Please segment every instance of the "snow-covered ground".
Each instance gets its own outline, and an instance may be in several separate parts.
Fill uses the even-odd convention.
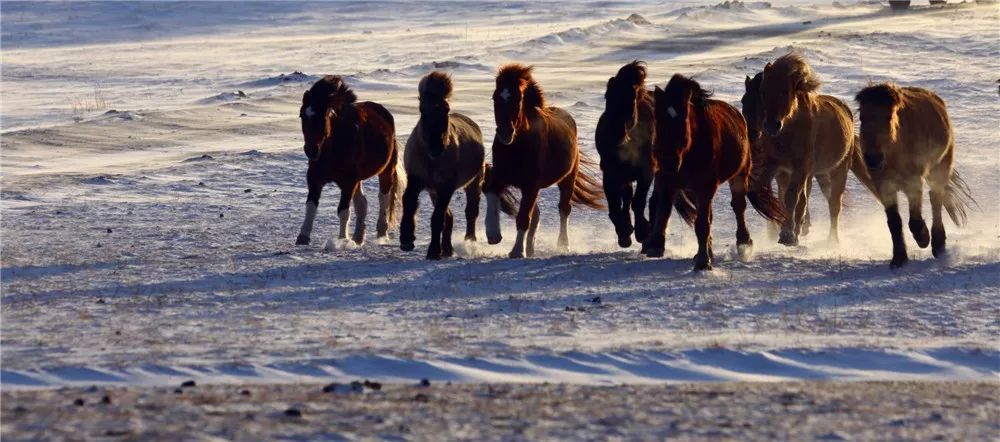
[[[1000,66],[1000,6],[960,5],[930,10],[918,0],[908,13],[892,13],[880,5],[803,4],[784,2],[715,5],[694,2],[496,3],[467,2],[333,3],[4,3],[2,9],[2,203],[2,339],[3,388],[122,382],[158,385],[188,378],[224,382],[271,382],[364,377],[396,380],[627,382],[818,379],[989,379],[1000,374],[1000,166],[997,77]],[[343,74],[361,99],[382,102],[394,113],[401,145],[416,121],[416,81],[434,68],[453,72],[456,86],[452,107],[481,123],[489,146],[494,131],[490,97],[496,65],[511,61],[531,63],[551,103],[567,108],[579,122],[581,148],[595,157],[592,138],[608,76],[636,57],[649,63],[650,83],[663,84],[675,71],[694,76],[721,98],[738,104],[744,77],[792,48],[805,55],[824,81],[822,91],[848,100],[871,80],[932,88],[947,101],[958,139],[957,165],[981,205],[964,229],[947,224],[951,257],[938,262],[908,239],[912,264],[896,272],[887,268],[891,247],[882,209],[854,178],[850,180],[839,248],[826,245],[826,202],[812,198],[813,231],[798,248],[786,248],[768,241],[761,217],[750,215],[757,257],[746,264],[736,259],[728,190],[720,193],[715,216],[716,271],[693,274],[694,232],[677,222],[670,227],[666,259],[643,259],[634,249],[620,250],[605,212],[577,208],[571,218],[571,252],[555,252],[555,189],[543,191],[540,258],[514,261],[504,258],[512,234],[499,246],[462,244],[457,258],[435,263],[370,239],[358,249],[323,252],[321,239],[306,247],[293,246],[304,211],[306,166],[297,119],[300,95],[319,75]],[[313,238],[323,238],[335,230],[335,188],[327,188]],[[418,252],[429,238],[427,199],[418,223]]]

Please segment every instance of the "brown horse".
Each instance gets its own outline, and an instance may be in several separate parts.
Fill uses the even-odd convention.
[[[532,77],[532,67],[519,64],[508,64],[500,68],[496,77],[496,88],[493,95],[495,117],[497,128],[492,148],[492,169],[488,174],[485,187],[487,202],[486,230],[489,243],[496,244],[502,240],[499,222],[499,210],[502,203],[501,197],[510,197],[508,187],[517,187],[521,192],[520,206],[516,216],[517,237],[509,256],[515,258],[533,255],[535,234],[539,220],[539,211],[536,203],[540,189],[555,185],[559,188],[560,231],[557,245],[562,250],[568,250],[568,220],[571,210],[571,203],[601,209],[599,183],[579,167],[588,164],[578,150],[576,122],[565,110],[546,105],[542,89]]]
[[[849,169],[869,188],[873,189],[871,180],[864,166],[854,133],[853,114],[844,102],[832,96],[816,94],[821,83],[802,56],[795,54],[788,54],[766,65],[761,78],[759,95],[760,103],[757,117],[748,118],[752,126],[761,128],[763,133],[758,148],[762,153],[759,183],[769,187],[772,179],[777,178],[779,189],[788,216],[781,227],[779,242],[786,245],[796,245],[806,220],[810,180],[815,177],[828,203],[830,218],[829,242],[839,243],[839,219]]]
[[[414,217],[418,207],[419,194],[425,189],[429,191],[434,202],[434,209],[431,219],[431,241],[426,255],[427,259],[437,259],[453,256],[451,236],[454,219],[449,206],[453,194],[460,189],[464,189],[466,197],[466,241],[476,241],[476,222],[479,212],[479,202],[485,171],[485,150],[481,131],[478,125],[466,116],[451,111],[449,100],[454,89],[450,76],[442,72],[433,72],[421,79],[419,86],[420,118],[407,141],[404,159],[408,182],[403,198],[403,215],[400,228],[400,248],[405,251],[414,250],[415,226]]]
[[[922,88],[906,87],[901,88],[891,84],[879,84],[864,88],[855,96],[860,108],[861,142],[865,162],[870,170],[878,191],[878,196],[884,207],[893,244],[893,255],[890,266],[897,268],[909,262],[902,231],[902,220],[898,211],[897,194],[901,189],[907,198],[910,213],[909,228],[915,240],[922,249],[931,244],[933,256],[940,257],[945,253],[945,232],[942,220],[942,207],[946,210],[954,223],[960,226],[966,222],[966,210],[974,201],[965,182],[954,169],[955,144],[949,117],[943,100],[931,91]],[[929,194],[932,212],[932,226],[930,235],[922,215],[921,194],[925,178],[930,188]]]
[[[662,256],[664,252],[665,232],[672,207],[678,198],[693,199],[697,210],[695,225],[699,246],[698,253],[694,258],[696,270],[711,269],[713,257],[711,232],[712,204],[720,183],[728,181],[732,195],[731,205],[737,220],[737,243],[740,257],[747,260],[752,252],[752,242],[745,220],[746,199],[749,199],[755,210],[768,219],[778,221],[784,216],[781,206],[768,189],[761,186],[751,186],[751,153],[743,117],[734,107],[722,101],[710,99],[711,94],[703,89],[697,82],[676,73],[663,90],[655,88],[656,136],[654,146],[654,156],[657,163],[656,184],[657,208],[650,236],[643,245],[643,252],[650,257]]]
[[[394,118],[383,106],[372,102],[356,102],[356,97],[339,76],[325,76],[304,93],[300,113],[305,153],[309,161],[307,176],[308,193],[305,218],[296,245],[308,245],[322,189],[327,183],[334,182],[342,190],[338,210],[340,225],[338,239],[346,241],[351,214],[350,204],[352,200],[358,217],[352,240],[359,245],[364,242],[367,201],[361,188],[361,181],[375,175],[379,177],[380,204],[377,225],[377,236],[386,239],[390,225],[395,222],[396,208],[406,176],[398,166],[398,147],[395,139]],[[326,250],[333,250],[334,242],[332,238],[325,245]]]
[[[643,62],[637,60],[622,66],[614,77],[609,78],[605,94],[606,106],[597,124],[595,139],[596,148],[600,156],[600,166],[603,178],[603,187],[608,203],[609,216],[616,229],[619,245],[624,248],[630,247],[632,243],[631,236],[634,230],[636,240],[643,243],[649,231],[649,223],[645,213],[646,199],[654,177],[652,150],[655,128],[654,105],[653,95],[645,89],[646,68]],[[693,223],[694,208],[685,201],[678,200],[678,211]],[[650,218],[655,214],[655,197],[651,197],[649,206]],[[636,219],[634,229],[629,212],[630,207]],[[633,191],[633,181],[636,185]]]

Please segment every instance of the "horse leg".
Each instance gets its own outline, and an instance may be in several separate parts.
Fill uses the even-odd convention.
[[[946,250],[945,246],[946,238],[944,225],[942,219],[942,209],[948,194],[947,187],[950,180],[951,170],[951,164],[943,162],[930,171],[928,178],[928,184],[930,188],[929,194],[930,198],[932,215],[931,242],[933,257],[940,258],[944,257]]]
[[[454,249],[452,243],[452,234],[454,222],[454,216],[449,206],[445,213],[444,228],[443,228],[441,245],[442,257],[452,257],[454,254]]]
[[[746,173],[735,177],[729,181],[732,198],[730,205],[734,212],[737,223],[737,229],[736,234],[738,255],[742,261],[748,261],[752,253],[753,247],[753,242],[746,224],[745,215],[747,204],[746,197],[749,177]]]
[[[540,210],[536,202],[534,209],[530,226],[527,235],[525,253],[527,257],[534,257],[534,248],[537,228],[540,221]]]
[[[502,240],[499,215],[500,208],[499,194],[504,191],[504,187],[496,177],[496,172],[493,168],[492,171],[486,174],[483,187],[487,202],[487,211],[485,221],[485,225],[488,244],[499,244]]]
[[[784,202],[791,175],[785,172],[782,172],[775,175],[775,181],[777,182],[778,192],[778,200]],[[779,228],[782,226],[778,223],[773,221],[766,221],[768,236],[769,240],[776,241],[779,239]],[[786,213],[791,213],[786,208]]]
[[[446,219],[448,215],[449,206],[454,190],[446,188],[443,188],[433,192],[434,206],[434,210],[431,219],[431,240],[426,257],[431,260],[440,259],[442,256],[442,234],[445,229]]]
[[[322,191],[323,186],[312,180],[308,181],[308,193],[307,197],[305,218],[301,227],[300,232],[296,240],[296,245],[309,245],[314,222],[318,209],[318,204]]]
[[[649,222],[645,214],[647,197],[652,181],[652,177],[640,177],[637,183],[635,193],[633,197],[631,206],[635,219],[635,226],[634,230],[636,240],[640,242],[644,242],[648,234],[649,228]]]
[[[697,199],[697,218],[695,224],[695,228],[699,246],[698,252],[694,258],[695,263],[694,270],[711,270],[713,258],[711,233],[712,211],[712,204],[717,186],[712,186],[702,191]]]
[[[575,184],[577,173],[575,171],[565,178],[559,184],[559,188],[560,194],[558,206],[560,217],[560,228],[557,243],[557,249],[561,252],[566,252],[569,250],[568,229],[568,219],[572,210],[571,199]],[[631,184],[626,184],[625,188],[625,193],[622,198],[622,220],[628,228],[628,236],[631,236],[631,227],[627,209],[627,205],[631,196]]]
[[[524,250],[525,236],[530,225],[539,190],[536,186],[522,188],[522,196],[518,213],[516,219],[517,234],[514,245],[508,256],[511,258],[524,258]]]
[[[880,199],[883,203],[893,244],[893,256],[889,266],[894,269],[901,267],[908,262],[908,258],[902,230],[902,221],[898,209],[898,205],[897,194],[899,190],[898,185],[891,181],[882,181],[879,185],[879,189]]]
[[[390,214],[394,205],[399,197],[398,192],[404,190],[398,188],[400,177],[397,170],[398,158],[398,154],[394,153],[394,158],[379,176],[379,210],[376,227],[378,239],[387,238],[388,234]]]
[[[809,177],[800,171],[796,171],[791,174],[788,187],[785,192],[784,199],[786,213],[793,215],[787,217],[781,228],[779,236],[779,243],[788,246],[793,246],[798,244],[798,237],[801,227],[802,218],[804,214],[805,197],[804,193],[807,180]]]
[[[849,168],[849,163],[845,163],[842,167],[832,172],[826,179],[826,183],[817,177],[824,195],[827,199],[830,219],[830,228],[828,238],[828,242],[833,245],[839,244],[839,219],[843,204],[843,197],[846,189],[846,185]],[[823,189],[825,185],[826,189]]]
[[[419,197],[420,193],[423,189],[423,184],[416,176],[411,176],[404,192],[402,200],[403,212],[400,224],[400,248],[404,251],[412,251],[415,247],[414,243],[415,239],[415,216],[419,206]]]
[[[909,219],[908,226],[915,240],[920,248],[926,248],[930,243],[930,235],[926,224],[922,216],[922,178],[918,175],[911,177],[903,182],[903,190],[908,200],[909,212]]]
[[[655,211],[651,228],[649,234],[640,251],[648,257],[663,257],[665,249],[665,234],[671,212],[673,208],[674,202],[677,197],[678,189],[673,181],[674,177],[665,177],[659,173],[656,178],[656,182],[653,194],[655,198],[655,204],[650,205],[655,207]]]
[[[466,227],[465,241],[475,242],[477,240],[476,229],[476,225],[479,214],[479,206],[481,195],[481,179],[477,178],[465,187],[466,205],[465,209]]]
[[[356,181],[352,184],[341,187],[341,197],[338,205],[339,233],[337,237],[329,239],[326,243],[324,248],[327,252],[335,249],[335,240],[346,240],[351,217],[351,203],[356,192],[360,185],[360,182]]]
[[[631,244],[631,231],[627,227],[623,219],[624,217],[622,213],[624,186],[618,179],[605,177],[604,184],[604,190],[608,203],[608,215],[615,228],[619,246],[623,248],[628,248]]]
[[[811,230],[811,217],[808,202],[811,195],[813,184],[812,178],[808,178],[805,184],[805,199],[799,204],[803,205],[801,209],[796,209],[802,211],[800,218],[801,219],[800,226],[802,236],[806,236]]]
[[[363,187],[359,185],[354,197],[353,200],[354,211],[356,212],[355,221],[355,229],[352,240],[359,245],[363,244],[366,228],[366,220],[368,204],[367,199],[363,191]]]

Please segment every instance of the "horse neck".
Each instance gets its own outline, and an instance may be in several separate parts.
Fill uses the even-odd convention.
[[[440,153],[447,148],[447,141],[453,128],[449,117],[445,116],[446,121],[441,130],[430,129],[423,116],[421,117],[420,124],[420,138],[421,144],[428,150],[436,154]]]
[[[811,92],[800,92],[795,92],[795,97],[796,103],[795,110],[790,117],[790,121],[795,122],[806,120],[811,121],[815,114],[818,106],[818,94]]]

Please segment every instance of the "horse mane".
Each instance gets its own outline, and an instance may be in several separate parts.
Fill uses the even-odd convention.
[[[797,89],[804,92],[814,92],[820,87],[821,83],[819,79],[806,61],[804,57],[797,53],[792,52],[785,55],[779,58],[774,62],[768,65],[770,67],[765,69],[784,74],[787,78],[793,81],[797,85]]]
[[[861,106],[873,105],[894,108],[899,107],[902,103],[902,97],[898,88],[891,83],[871,84],[856,94],[855,101]]]
[[[513,63],[502,66],[499,70],[496,78],[498,83],[512,83],[519,84],[526,81],[523,97],[525,108],[530,109],[538,108],[544,111],[546,108],[546,104],[543,91],[536,81],[532,77],[533,66],[528,66],[517,63]]]
[[[422,78],[418,86],[419,96],[421,101],[427,100],[432,101],[446,101],[450,98],[453,91],[453,86],[450,74],[439,71],[434,71]]]
[[[647,73],[647,70],[645,62],[638,60],[634,60],[634,61],[621,67],[617,73],[615,78],[628,84],[634,86],[644,86]]]
[[[358,100],[355,94],[344,82],[341,76],[334,75],[326,75],[315,83],[306,93],[314,103],[322,103],[324,108],[329,105],[335,109],[339,109],[345,105],[354,103]]]
[[[708,105],[709,99],[713,96],[713,92],[703,89],[697,81],[679,74],[675,74],[668,83],[664,92],[671,94],[677,94],[681,97],[690,91],[692,103],[696,109],[701,109]]]

